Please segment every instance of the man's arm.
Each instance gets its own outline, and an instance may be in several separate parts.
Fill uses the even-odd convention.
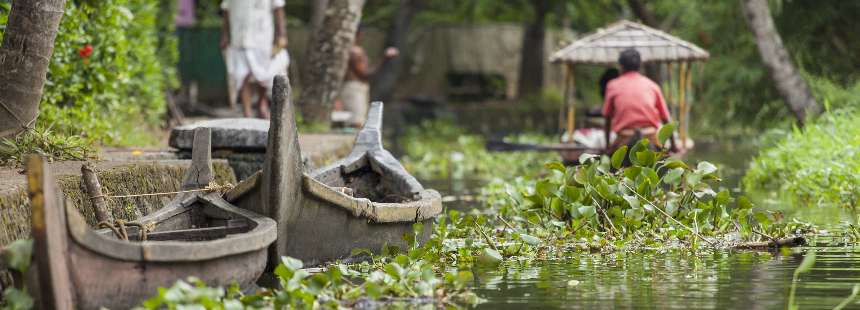
[[[229,12],[226,10],[222,10],[223,19],[222,20],[221,38],[219,43],[220,49],[224,50],[229,46],[230,40],[230,33],[229,16]]]
[[[275,32],[274,45],[278,48],[286,48],[288,44],[288,41],[285,24],[285,15],[283,7],[276,7],[274,10]]]

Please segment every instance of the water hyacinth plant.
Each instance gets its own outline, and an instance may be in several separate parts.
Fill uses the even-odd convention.
[[[757,238],[769,234],[784,235],[793,231],[797,224],[787,229],[785,224],[773,225],[781,220],[781,214],[756,211],[746,197],[735,198],[726,190],[714,190],[713,184],[719,182],[717,167],[707,162],[701,162],[693,168],[679,160],[666,157],[664,153],[649,149],[647,140],[642,140],[628,152],[624,146],[610,157],[585,155],[580,160],[582,164],[575,167],[566,167],[559,163],[550,163],[545,166],[552,172],[538,180],[517,179],[511,182],[495,182],[484,188],[484,196],[489,207],[484,213],[499,219],[507,231],[519,232],[519,238],[512,235],[511,239],[531,239],[522,235],[533,236],[558,244],[571,245],[573,240],[592,248],[658,247],[670,245],[696,247],[703,244],[719,247],[730,246],[728,236],[733,236],[734,241]],[[629,159],[631,166],[622,167],[625,157]]]

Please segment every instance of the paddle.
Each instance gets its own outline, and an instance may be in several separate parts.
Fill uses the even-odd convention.
[[[513,143],[497,140],[491,140],[486,143],[485,148],[489,151],[500,152],[523,151],[546,151],[550,152],[563,151],[591,151],[598,152],[600,151],[587,147],[569,144],[537,144]]]

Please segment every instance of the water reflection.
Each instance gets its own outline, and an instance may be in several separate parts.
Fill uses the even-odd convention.
[[[854,283],[860,283],[860,249],[853,247],[814,246],[783,253],[723,251],[702,255],[694,255],[675,251],[667,253],[652,252],[618,253],[602,255],[574,254],[563,260],[532,262],[512,262],[498,268],[477,268],[474,290],[489,301],[477,307],[483,309],[560,308],[571,309],[618,309],[645,308],[668,309],[785,309],[793,272],[801,261],[806,251],[816,251],[819,258],[811,272],[801,276],[797,289],[797,300],[802,309],[830,309],[849,296]],[[847,308],[860,308],[856,303]]]

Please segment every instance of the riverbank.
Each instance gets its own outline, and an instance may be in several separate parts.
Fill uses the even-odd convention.
[[[95,169],[105,191],[110,195],[131,195],[135,194],[171,192],[178,190],[183,176],[191,161],[183,159],[172,149],[130,149],[107,149],[100,153],[97,160],[88,161]],[[27,183],[26,176],[20,167],[0,167],[0,246],[4,246],[15,240],[30,237],[30,213],[26,189]],[[308,164],[315,166],[323,165],[347,154],[351,148],[354,137],[350,134],[307,134],[300,136],[299,142]],[[95,225],[95,216],[89,203],[84,203],[85,195],[81,189],[80,168],[84,161],[63,161],[51,163],[51,168],[65,196],[75,203],[90,225]],[[107,203],[110,210],[116,218],[129,220],[155,211],[171,199],[172,195],[141,197],[125,199],[109,199]],[[215,171],[215,181],[221,184],[227,183],[237,184],[237,176],[227,159],[217,159],[212,161]]]

